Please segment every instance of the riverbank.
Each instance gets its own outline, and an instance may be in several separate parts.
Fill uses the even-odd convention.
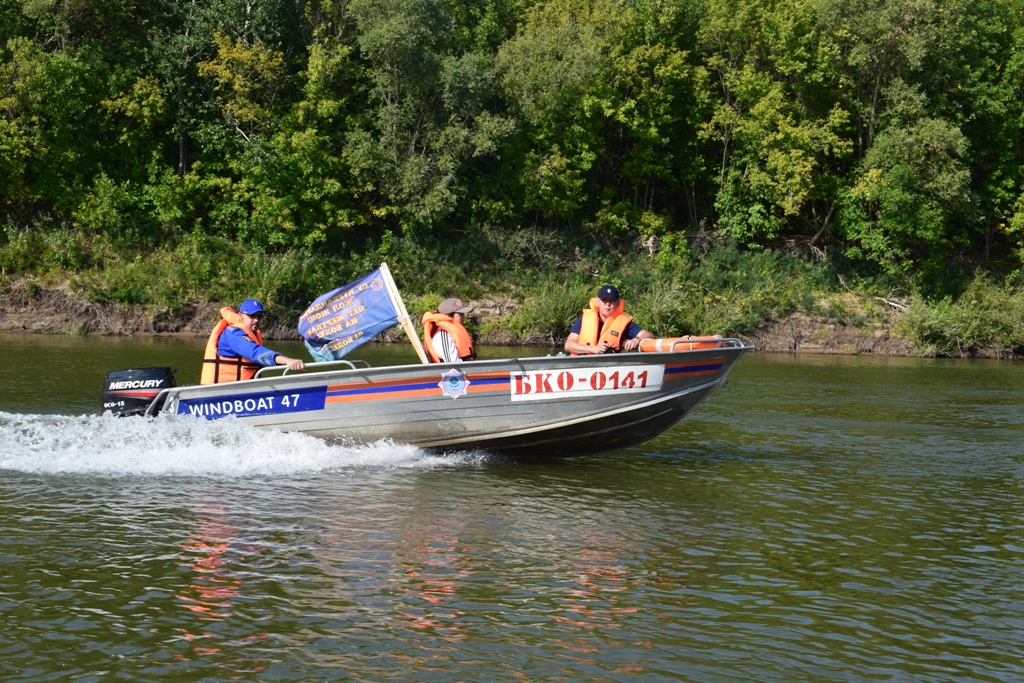
[[[96,302],[73,292],[66,283],[53,286],[41,285],[29,279],[7,283],[0,302],[0,330],[17,330],[58,335],[161,335],[206,336],[216,320],[221,303],[192,301],[181,313],[173,314],[166,309],[110,302]],[[863,302],[853,295],[846,295],[820,306],[825,312],[822,316],[796,312],[762,326],[742,337],[759,350],[774,352],[800,352],[830,354],[870,354],[894,356],[922,355],[910,340],[900,337],[894,330],[901,312],[901,303],[876,301],[866,310]],[[553,331],[540,329],[524,334],[515,332],[503,323],[511,319],[520,306],[514,299],[471,299],[474,309],[473,324],[479,344],[503,346],[561,346],[563,339]],[[269,318],[264,329],[266,339],[297,339],[294,321]],[[381,335],[381,341],[397,342],[406,339],[398,327]],[[966,355],[988,357],[1003,355],[981,351]]]

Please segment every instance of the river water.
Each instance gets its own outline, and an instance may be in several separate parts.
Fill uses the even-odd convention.
[[[179,383],[196,382],[203,340],[79,338],[5,334],[0,337],[0,678],[5,681],[629,681],[1024,681],[1024,365],[1008,362],[747,354],[721,389],[680,424],[644,446],[607,454],[543,462],[514,462],[475,452],[436,456],[402,445],[335,446],[301,435],[255,430],[230,421],[116,419],[97,415],[106,370],[153,365],[177,365]],[[415,361],[410,349],[372,345],[352,354],[378,364]],[[509,350],[484,349],[486,358]]]

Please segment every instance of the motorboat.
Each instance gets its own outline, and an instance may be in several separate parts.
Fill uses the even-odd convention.
[[[372,442],[386,439],[438,452],[479,450],[517,456],[569,456],[621,449],[651,440],[687,415],[716,388],[724,384],[733,366],[751,347],[735,338],[680,339],[649,346],[651,351],[583,356],[556,355],[449,363],[374,367],[362,360],[341,360],[308,364],[303,371],[291,372],[282,366],[261,369],[253,380],[218,384],[174,386],[173,374],[167,367],[111,372],[104,386],[103,408],[117,414],[171,414],[207,420],[234,419],[255,427],[301,432],[333,441]]]

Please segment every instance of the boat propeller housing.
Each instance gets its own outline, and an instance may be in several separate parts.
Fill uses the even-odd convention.
[[[167,367],[154,367],[109,372],[103,386],[102,407],[104,412],[109,411],[118,416],[139,415],[144,414],[162,390],[176,386],[174,374],[177,370]]]

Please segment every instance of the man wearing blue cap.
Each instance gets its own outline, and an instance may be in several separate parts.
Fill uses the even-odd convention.
[[[590,309],[585,309],[580,317],[576,320],[564,345],[565,351],[573,355],[589,355],[636,350],[642,339],[654,338],[654,335],[637,325],[632,318],[624,313],[624,304],[619,295],[617,288],[611,285],[605,285],[598,290],[597,297],[590,299]]]
[[[262,346],[262,336],[259,329],[264,313],[261,302],[255,299],[248,299],[240,305],[238,314],[229,307],[219,309],[222,317],[208,339],[201,376],[201,384],[214,384],[251,379],[261,367],[283,365],[292,370],[300,370],[304,368],[303,360],[291,358]]]

